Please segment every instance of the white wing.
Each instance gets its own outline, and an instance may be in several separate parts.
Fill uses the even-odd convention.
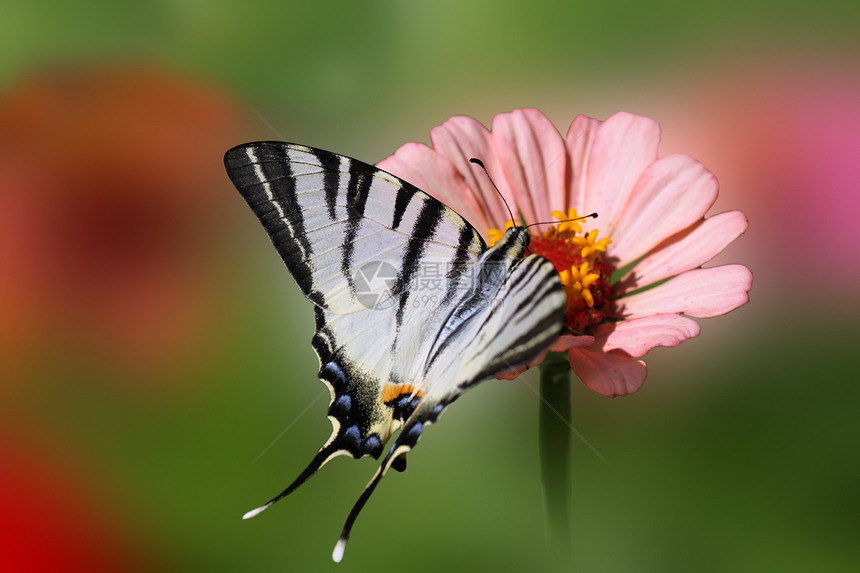
[[[230,150],[224,157],[228,175],[259,219],[303,293],[315,304],[333,313],[341,314],[366,310],[369,302],[383,304],[379,297],[400,296],[420,267],[422,259],[450,261],[453,268],[464,269],[474,263],[486,247],[478,232],[455,212],[413,186],[381,170],[356,160],[317,149],[277,142],[263,142],[243,145]],[[398,273],[393,283],[355,284],[360,271],[367,264],[392,266]]]
[[[413,186],[370,165],[326,151],[280,142],[264,142],[241,145],[228,151],[224,158],[227,174],[259,219],[302,292],[316,305],[316,331],[312,343],[320,360],[319,378],[328,385],[331,395],[328,413],[334,431],[306,469],[272,503],[295,489],[331,458],[340,455],[379,457],[388,438],[415,409],[411,364],[458,299],[456,295],[471,279],[470,272],[486,247],[478,232],[455,212]],[[433,270],[437,280],[427,283],[429,272]]]
[[[567,299],[558,274],[551,262],[536,254],[517,261],[506,258],[515,265],[504,274],[504,280],[496,291],[488,284],[480,284],[475,293],[479,298],[479,308],[460,317],[453,317],[451,328],[443,330],[445,337],[439,340],[435,348],[437,352],[428,359],[424,388],[426,392],[411,415],[404,423],[403,429],[350,513],[333,552],[333,559],[340,562],[353,525],[359,513],[389,468],[395,466],[414,447],[428,425],[435,422],[447,406],[469,388],[501,372],[529,362],[549,346],[562,330]],[[491,257],[492,248],[482,260]],[[469,304],[467,297],[460,304]]]

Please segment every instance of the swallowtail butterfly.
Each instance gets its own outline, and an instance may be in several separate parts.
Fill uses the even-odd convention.
[[[340,562],[354,520],[388,469],[405,470],[405,457],[423,433],[460,394],[484,380],[531,361],[548,348],[562,329],[567,298],[552,262],[527,252],[529,233],[524,227],[511,228],[489,249],[475,228],[456,212],[405,181],[365,163],[322,150],[277,141],[243,144],[226,152],[225,164],[229,177],[258,218],[303,294],[313,303],[317,328],[311,341],[320,361],[319,377],[332,394],[328,411],[333,433],[300,475],[270,502],[244,515],[251,518],[294,490],[331,459],[339,455],[383,457],[380,466],[350,512],[332,558]],[[386,453],[384,446],[398,429],[399,433]]]

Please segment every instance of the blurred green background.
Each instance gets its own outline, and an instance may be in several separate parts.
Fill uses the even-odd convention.
[[[289,498],[250,522],[239,518],[290,482],[329,435],[325,388],[316,380],[317,360],[311,348],[312,314],[260,228],[223,173],[223,151],[246,140],[284,138],[376,162],[407,141],[429,141],[429,130],[454,114],[468,114],[488,124],[495,114],[521,107],[539,107],[563,133],[578,112],[602,119],[621,109],[655,118],[664,127],[662,151],[694,155],[721,179],[721,196],[713,211],[743,209],[751,228],[716,261],[746,263],[756,275],[750,304],[724,317],[704,320],[700,338],[648,354],[649,378],[636,395],[610,401],[574,382],[574,426],[607,459],[605,464],[581,441],[573,444],[573,553],[577,571],[853,571],[860,560],[860,431],[856,353],[860,307],[860,196],[860,9],[853,3],[720,2],[261,2],[196,1],[39,3],[8,0],[0,20],[0,265],[0,568],[4,571],[103,571],[542,570],[548,566],[537,451],[536,372],[512,382],[491,381],[462,397],[411,456],[407,473],[389,475],[356,524],[343,564],[333,565],[329,555],[348,510],[375,469],[375,461],[338,459]]]

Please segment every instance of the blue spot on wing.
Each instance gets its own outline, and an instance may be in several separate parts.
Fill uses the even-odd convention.
[[[346,376],[343,370],[339,364],[333,360],[326,363],[321,369],[319,374],[320,378],[327,380],[333,386],[336,391],[342,391],[343,388],[346,382]]]
[[[374,457],[374,458],[378,458],[381,453],[383,449],[383,445],[380,438],[375,433],[365,440],[363,449],[365,453],[370,455]]]
[[[413,447],[417,442],[423,430],[423,423],[417,422],[405,429],[403,433],[398,440],[399,443]]]
[[[346,429],[341,438],[341,448],[352,451],[357,449],[361,442],[361,435],[358,426],[353,425]]]
[[[338,418],[345,417],[349,414],[352,403],[352,399],[347,393],[339,397],[333,402],[329,408],[329,414]]]

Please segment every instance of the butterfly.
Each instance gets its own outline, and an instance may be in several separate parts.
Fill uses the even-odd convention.
[[[243,517],[253,517],[299,487],[329,460],[339,455],[385,457],[350,512],[331,558],[339,562],[358,514],[389,469],[405,470],[405,457],[426,430],[465,391],[487,379],[526,364],[545,351],[562,331],[567,297],[552,262],[526,251],[531,237],[525,227],[512,227],[491,248],[462,216],[409,183],[371,165],[327,151],[283,142],[258,142],[237,146],[226,153],[224,161],[230,179],[261,223],[301,291],[312,304],[317,326],[311,342],[320,362],[319,377],[332,394],[327,413],[334,429],[306,468],[281,493]],[[385,444],[399,430],[387,453]]]

